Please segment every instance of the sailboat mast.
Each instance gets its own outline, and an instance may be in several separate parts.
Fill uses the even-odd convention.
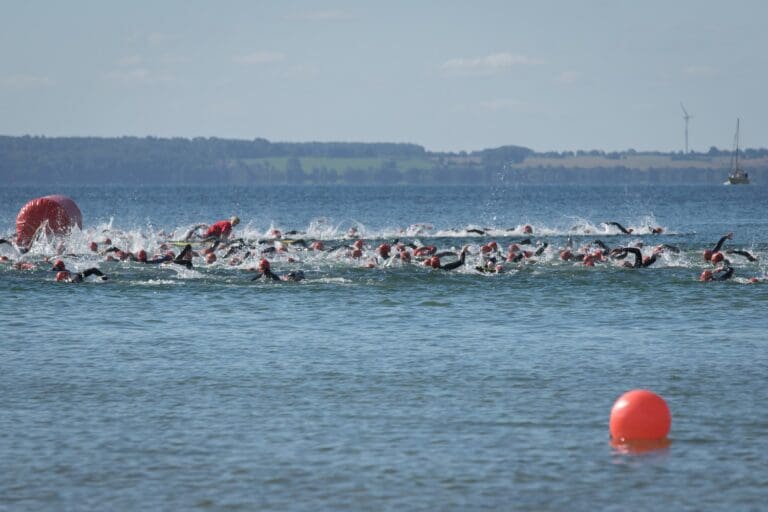
[[[738,170],[739,166],[739,136],[740,120],[738,117],[737,119],[736,139],[735,143],[736,147],[735,156],[735,161],[736,167]]]

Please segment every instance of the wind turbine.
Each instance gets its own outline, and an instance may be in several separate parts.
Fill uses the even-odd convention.
[[[684,107],[682,103],[680,101],[680,105],[683,112],[683,118],[685,122],[685,154],[688,154],[688,125],[689,119],[693,116],[690,116]]]

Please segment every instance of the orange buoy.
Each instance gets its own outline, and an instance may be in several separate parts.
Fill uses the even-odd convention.
[[[611,411],[609,425],[611,436],[616,441],[658,440],[666,438],[671,428],[671,416],[668,406],[662,397],[648,390],[638,389],[623,394],[614,404]]]
[[[18,213],[16,221],[17,239],[17,245],[28,247],[38,230],[43,227],[55,234],[66,234],[74,225],[82,229],[82,216],[80,210],[74,201],[68,197],[61,195],[51,195],[31,200],[25,204]]]

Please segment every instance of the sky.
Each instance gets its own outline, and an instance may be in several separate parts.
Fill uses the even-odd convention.
[[[768,147],[768,2],[757,0],[470,1],[216,1],[175,0],[130,2],[3,0],[0,21],[0,131],[1,135],[208,137],[294,141],[410,142],[432,151],[468,151],[511,144],[542,151],[587,150],[682,151],[685,144],[682,102],[689,114],[689,149],[732,148],[736,119],[741,118],[741,147]]]

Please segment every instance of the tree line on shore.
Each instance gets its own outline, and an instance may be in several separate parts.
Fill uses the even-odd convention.
[[[706,153],[643,153],[686,162],[673,168],[636,169],[622,161],[640,154],[634,150],[607,153],[599,150],[537,153],[525,147],[511,145],[469,152],[431,152],[416,144],[394,143],[307,142],[303,143],[271,142],[265,139],[239,140],[212,138],[184,138],[128,137],[110,138],[78,137],[0,136],[0,179],[10,185],[60,184],[64,185],[141,184],[157,185],[202,184],[374,185],[378,184],[445,185],[509,183],[702,183],[723,181],[723,171],[701,163],[708,158],[728,156],[729,152],[712,148]],[[591,168],[568,166],[569,159],[585,156],[600,158],[604,162]],[[768,149],[745,150],[744,159],[768,158]],[[547,164],[525,166],[519,165],[534,156]],[[768,174],[768,168],[751,169],[753,178]]]

